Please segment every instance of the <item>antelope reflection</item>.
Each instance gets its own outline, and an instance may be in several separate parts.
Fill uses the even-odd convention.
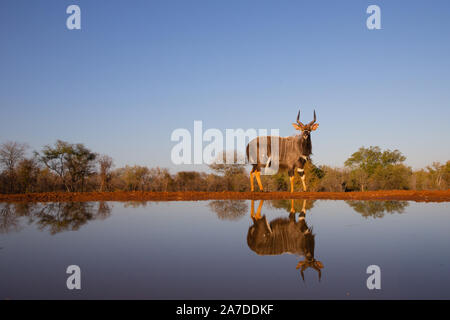
[[[250,249],[259,255],[280,255],[286,253],[297,255],[305,258],[297,264],[296,269],[300,269],[301,276],[304,282],[304,271],[310,267],[318,272],[319,282],[321,279],[321,269],[324,268],[322,262],[316,260],[314,255],[315,241],[315,236],[305,220],[306,214],[306,200],[303,200],[303,205],[300,211],[298,221],[296,218],[296,210],[294,204],[294,200],[291,200],[291,204],[290,213],[288,218],[280,217],[275,219],[268,223],[265,215],[261,217],[261,212],[264,200],[261,200],[255,214],[255,207],[254,200],[251,200],[251,218],[254,224],[248,229],[247,239],[247,243]]]

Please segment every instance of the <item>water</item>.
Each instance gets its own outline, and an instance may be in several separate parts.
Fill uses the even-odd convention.
[[[0,299],[40,298],[44,299],[115,298],[132,299],[357,299],[450,299],[450,216],[448,203],[432,203],[365,201],[312,201],[294,200],[295,215],[290,214],[292,201],[265,201],[258,211],[261,201],[254,201],[252,218],[252,201],[232,201],[164,202],[113,202],[26,204],[0,204]],[[81,290],[68,290],[66,268],[70,265],[78,265],[81,269]],[[381,290],[368,290],[366,269],[370,265],[378,265],[381,270]],[[295,267],[300,263],[306,268],[303,281],[300,270]]]

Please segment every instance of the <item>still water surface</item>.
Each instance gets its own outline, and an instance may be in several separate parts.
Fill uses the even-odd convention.
[[[289,200],[259,201],[227,200],[223,201],[173,202],[93,202],[89,203],[13,204],[0,203],[0,299],[77,299],[81,298],[96,299],[110,298],[139,299],[367,299],[450,299],[450,207],[448,203],[426,203],[383,201],[317,201]],[[70,265],[78,265],[81,269],[81,290],[68,290],[66,268]],[[381,290],[368,290],[366,284],[369,275],[365,272],[369,265],[378,265],[381,269]]]

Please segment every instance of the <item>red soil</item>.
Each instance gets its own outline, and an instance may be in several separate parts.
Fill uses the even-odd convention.
[[[407,191],[399,190],[356,192],[296,192],[292,193],[288,192],[184,192],[100,192],[66,193],[67,192],[44,193],[12,194],[0,194],[0,202],[47,202],[98,201],[179,201],[202,200],[243,199],[252,199],[256,200],[265,199],[319,199],[342,200],[406,200],[420,202],[446,202],[450,201],[450,189],[442,191]]]

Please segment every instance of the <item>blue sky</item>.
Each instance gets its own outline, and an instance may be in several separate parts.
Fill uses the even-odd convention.
[[[112,156],[118,166],[133,164],[168,167],[175,171],[179,169],[170,162],[170,152],[175,143],[170,141],[171,132],[178,127],[193,130],[193,120],[203,120],[203,128],[279,128],[282,136],[294,135],[292,123],[300,106],[304,122],[310,121],[315,107],[320,127],[313,135],[314,162],[340,167],[348,156],[362,146],[378,145],[383,148],[398,149],[407,156],[407,164],[415,168],[450,160],[450,43],[450,1],[286,1],[246,0],[242,1],[194,0],[175,1],[75,0],[1,0],[0,5],[0,142],[11,140],[27,142],[34,151],[58,139],[84,143],[94,151]],[[66,7],[75,3],[81,7],[81,30],[66,29]],[[381,7],[381,30],[368,30],[366,9],[371,3]]]

